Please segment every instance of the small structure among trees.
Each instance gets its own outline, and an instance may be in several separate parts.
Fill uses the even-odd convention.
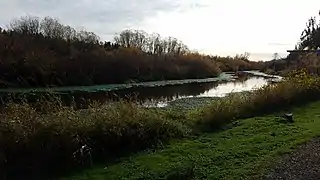
[[[318,56],[320,55],[320,49],[314,50],[316,49],[312,50],[313,49],[307,50],[299,50],[295,49],[297,50],[287,50],[288,53],[293,54],[304,54],[313,53],[317,53],[317,57]]]

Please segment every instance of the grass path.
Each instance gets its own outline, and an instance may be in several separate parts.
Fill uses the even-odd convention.
[[[305,106],[293,109],[295,121],[293,124],[283,123],[275,114],[247,119],[241,120],[232,128],[219,132],[204,134],[200,136],[196,137],[172,142],[163,149],[152,153],[144,152],[123,160],[121,163],[115,164],[107,167],[103,166],[97,166],[73,177],[64,178],[65,180],[76,179],[82,180],[89,179],[94,180],[147,179],[170,179],[174,180],[183,179],[229,179],[259,179],[276,161],[284,153],[290,152],[300,144],[305,142],[316,136],[320,135],[320,101],[309,104]]]

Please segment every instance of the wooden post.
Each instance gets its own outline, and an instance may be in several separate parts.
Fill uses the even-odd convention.
[[[293,118],[293,114],[291,113],[286,113],[285,115],[284,113],[284,118],[289,122],[291,123],[294,122]]]

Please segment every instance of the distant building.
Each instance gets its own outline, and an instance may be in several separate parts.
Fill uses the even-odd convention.
[[[320,49],[316,49],[318,50],[287,50],[288,53],[293,54],[298,54],[309,53],[313,53],[311,52],[317,53],[317,57],[318,56],[320,55]]]

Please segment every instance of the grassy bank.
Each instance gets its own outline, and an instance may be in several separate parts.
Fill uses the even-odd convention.
[[[84,167],[90,165],[92,159],[93,163],[106,162],[108,158],[118,156],[128,152],[132,152],[164,143],[173,138],[180,138],[216,129],[237,119],[255,116],[296,105],[315,100],[320,98],[320,83],[319,78],[310,76],[303,71],[294,73],[285,81],[275,85],[266,86],[252,93],[237,94],[216,100],[206,106],[188,111],[178,111],[173,108],[165,109],[146,109],[138,107],[129,102],[122,102],[107,104],[102,106],[94,105],[85,111],[78,111],[70,107],[62,107],[58,100],[52,104],[44,102],[34,106],[27,104],[8,104],[6,108],[1,111],[1,117],[0,142],[5,145],[0,151],[1,161],[6,163],[3,175],[14,178],[30,177],[34,179],[40,175],[57,175],[60,170],[65,172],[80,166]],[[90,153],[90,157],[79,153],[87,148]]]
[[[131,179],[211,179],[224,179],[228,180],[235,179],[260,179],[268,169],[283,154],[291,151],[300,144],[309,140],[313,137],[320,135],[320,101],[318,101],[292,110],[294,114],[295,123],[289,123],[278,117],[281,112],[264,116],[240,120],[235,123],[232,128],[220,132],[204,134],[200,136],[172,142],[166,148],[153,152],[144,152],[129,158],[123,159],[120,163],[112,165],[97,166],[74,177],[64,178],[64,180],[74,179],[81,180],[89,179],[96,180],[108,179],[112,180]]]

